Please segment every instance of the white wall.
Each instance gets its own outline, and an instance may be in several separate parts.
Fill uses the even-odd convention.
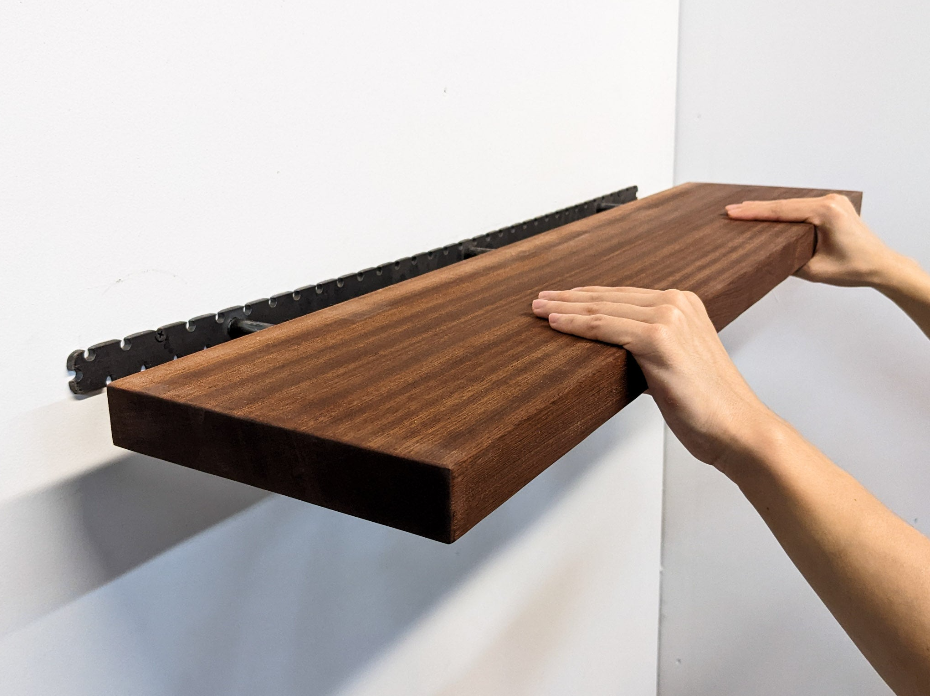
[[[930,7],[923,1],[879,3],[787,0],[779,3],[682,0],[681,9],[676,181],[701,180],[858,189],[864,191],[863,217],[886,241],[930,267],[930,208],[924,203],[930,182],[930,48],[926,38]],[[691,457],[669,435],[666,465],[660,689],[663,696],[714,694],[865,694],[890,693],[810,590],[735,486]],[[762,398],[901,516],[926,533],[930,527],[930,344],[905,316],[875,292],[814,286],[792,278],[722,333],[739,368]]]
[[[668,187],[672,179],[678,2],[591,1],[569,5],[521,2],[273,4],[263,3],[5,3],[0,24],[0,264],[4,397],[0,407],[0,684],[15,694],[384,694],[605,693],[652,694],[655,689],[660,509],[661,423],[648,401],[629,408],[451,548],[111,447],[103,397],[71,398],[63,362],[71,350],[324,279],[479,233],[634,183],[646,194]]]

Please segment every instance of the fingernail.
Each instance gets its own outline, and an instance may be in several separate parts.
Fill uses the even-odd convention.
[[[742,204],[738,203],[734,204],[730,204],[726,206],[726,210],[730,210],[738,208],[742,206]]]
[[[541,291],[538,296],[541,299],[547,299],[552,297],[553,293],[552,291]]]
[[[533,301],[532,305],[534,309],[542,307],[545,303],[547,301],[540,299],[538,299]]]

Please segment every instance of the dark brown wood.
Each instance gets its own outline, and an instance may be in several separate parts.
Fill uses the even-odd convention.
[[[810,259],[816,239],[812,225],[734,221],[725,217],[724,205],[745,200],[822,195],[822,190],[686,184],[443,269],[114,382],[107,388],[114,444],[126,448],[446,542],[453,542],[642,392],[642,375],[623,349],[554,332],[531,312],[530,304],[540,290],[594,285],[689,289],[700,295],[719,330]],[[862,194],[847,192],[858,208]]]

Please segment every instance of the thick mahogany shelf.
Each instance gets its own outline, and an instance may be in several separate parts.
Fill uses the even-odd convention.
[[[745,200],[823,195],[821,190],[705,184],[686,184],[378,291],[113,382],[107,389],[114,444],[119,446],[445,542],[453,542],[636,397],[644,387],[641,375],[624,349],[556,333],[530,311],[539,290],[594,285],[689,289],[701,296],[718,331],[810,259],[816,236],[810,224],[736,221],[725,218],[724,205]],[[846,192],[858,208],[862,194]]]

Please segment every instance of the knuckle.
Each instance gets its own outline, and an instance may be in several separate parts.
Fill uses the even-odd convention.
[[[849,199],[840,194],[835,193],[831,193],[823,196],[823,210],[825,214],[833,216],[841,214],[845,212],[849,203]]]
[[[685,292],[677,289],[669,289],[664,292],[664,298],[668,304],[674,307],[679,308],[685,307],[688,301]]]
[[[703,303],[700,298],[697,294],[691,291],[684,291],[683,294],[684,298],[693,306],[698,306],[703,307]]]

